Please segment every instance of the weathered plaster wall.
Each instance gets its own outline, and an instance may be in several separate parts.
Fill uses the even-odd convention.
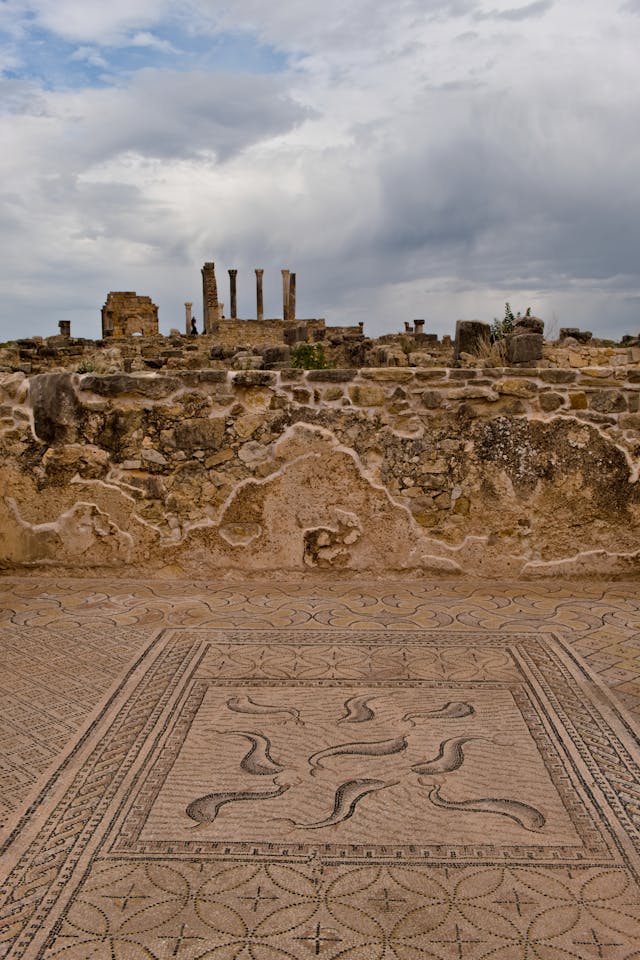
[[[21,572],[50,568],[81,575],[101,572],[199,577],[290,576],[349,571],[376,575],[462,573],[478,576],[634,575],[640,571],[640,369],[618,367],[588,369],[492,370],[395,368],[313,371],[183,371],[126,375],[52,373],[27,378],[23,373],[0,374],[0,538],[2,568]]]

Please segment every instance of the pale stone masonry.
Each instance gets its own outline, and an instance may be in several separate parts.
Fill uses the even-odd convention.
[[[167,370],[160,374],[0,374],[0,488],[7,492],[0,501],[0,562],[5,570],[45,569],[49,563],[82,576],[107,568],[118,575],[173,569],[187,576],[299,575],[314,569],[372,573],[454,574],[521,577],[552,576],[633,576],[640,572],[640,368],[386,368],[310,370]]]
[[[202,268],[203,298],[203,328],[205,333],[209,334],[215,332],[216,326],[221,318],[221,306],[218,300],[217,282],[215,272],[215,266],[214,262],[206,262]]]
[[[149,296],[139,296],[133,291],[109,292],[101,313],[103,337],[123,337],[135,335],[152,336],[158,334],[158,307],[154,304]]]

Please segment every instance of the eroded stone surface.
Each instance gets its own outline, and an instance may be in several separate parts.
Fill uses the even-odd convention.
[[[315,371],[192,371],[157,374],[0,376],[1,563],[8,569],[40,569],[54,562],[65,572],[85,575],[104,569],[127,575],[171,569],[186,576],[306,575],[333,567],[362,573],[435,572],[533,577],[548,574],[628,576],[640,570],[640,389],[635,370],[436,369],[393,368]],[[350,543],[340,539],[335,511],[352,511],[361,534]],[[315,548],[313,530],[340,541]],[[250,537],[227,534],[240,525],[253,531]]]

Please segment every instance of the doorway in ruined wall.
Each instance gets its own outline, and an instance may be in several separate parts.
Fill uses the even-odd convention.
[[[130,336],[144,336],[144,321],[139,316],[127,317],[125,328],[125,335]]]

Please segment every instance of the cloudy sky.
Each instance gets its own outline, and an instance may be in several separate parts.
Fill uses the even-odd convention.
[[[205,260],[215,260],[221,299],[228,303],[228,267],[238,268],[239,315],[255,316],[255,267],[264,267],[266,315],[281,315],[280,268],[297,271],[298,316],[325,316],[330,324],[363,322],[369,335],[400,330],[405,319],[426,318],[425,330],[450,334],[458,317],[489,320],[503,312],[505,299],[544,318],[549,332],[574,324],[606,337],[640,332],[640,0],[285,0],[0,0],[0,229],[2,233],[0,339],[57,333],[58,320],[69,319],[75,335],[100,336],[100,308],[109,290],[136,290],[159,303],[161,331],[183,326],[185,299],[202,317],[200,267]]]

